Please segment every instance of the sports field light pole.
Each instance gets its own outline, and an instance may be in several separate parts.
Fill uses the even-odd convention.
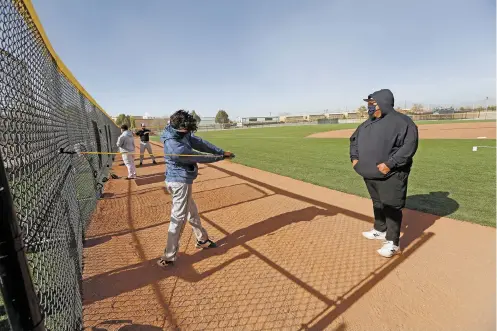
[[[10,191],[2,157],[0,152],[0,286],[10,325],[13,331],[45,331],[43,320],[38,301],[33,285],[22,241],[21,230],[16,219],[16,215]]]
[[[487,95],[485,102],[486,106],[485,117],[485,121],[487,116],[488,110],[488,96]]]

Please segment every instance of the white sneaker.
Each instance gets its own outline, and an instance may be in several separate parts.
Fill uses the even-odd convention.
[[[386,232],[381,232],[374,229],[371,230],[367,232],[362,232],[362,234],[365,238],[373,240],[385,240],[386,238]]]
[[[399,246],[394,245],[393,242],[394,241],[384,241],[382,248],[381,247],[378,251],[377,249],[378,254],[384,257],[389,258],[398,253],[399,253],[400,249]]]

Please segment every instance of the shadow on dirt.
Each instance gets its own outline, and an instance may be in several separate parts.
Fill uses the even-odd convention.
[[[135,324],[130,320],[110,320],[101,323],[97,326],[90,329],[93,331],[108,331],[112,330],[123,331],[159,331],[163,329],[155,326],[140,324]],[[120,327],[117,329],[115,328]]]
[[[154,184],[164,182],[165,180],[165,174],[163,173],[159,173],[161,174],[154,175],[150,175],[145,178],[142,178],[145,176],[141,176],[134,180],[136,185],[138,186]]]
[[[102,244],[111,240],[113,238],[109,235],[104,235],[106,236],[97,237],[84,240],[83,246],[84,248],[88,248],[96,246]]]
[[[459,203],[449,197],[450,193],[448,192],[431,192],[428,194],[424,194],[409,196],[406,202],[406,208],[403,212],[405,221],[403,222],[401,230],[404,234],[401,238],[401,244],[404,248],[409,245],[420,236],[439,219],[450,215],[459,209]]]
[[[280,214],[266,219],[230,233],[204,215],[214,210],[205,211],[200,215],[204,221],[226,236],[217,242],[219,247],[213,250],[203,250],[190,255],[181,255],[177,263],[166,271],[155,266],[156,259],[147,259],[137,238],[135,239],[138,254],[143,261],[84,279],[84,286],[86,295],[84,304],[86,305],[141,288],[147,285],[155,286],[159,281],[168,277],[178,277],[189,282],[198,282],[221,270],[231,263],[254,256],[325,304],[325,308],[312,319],[301,325],[301,330],[322,330],[328,327],[350,307],[434,235],[427,230],[436,220],[457,210],[458,204],[444,193],[434,192],[427,195],[416,195],[408,198],[408,206],[427,204],[433,206],[444,204],[439,208],[437,216],[410,210],[405,210],[403,229],[402,246],[406,248],[403,253],[390,260],[358,283],[341,295],[341,301],[334,301],[247,244],[256,238],[267,236],[292,223],[309,222],[320,216],[331,216],[342,214],[364,222],[373,223],[373,219],[358,212],[345,209],[285,190],[267,183],[232,172],[217,166],[209,165],[208,167],[223,173],[223,177],[236,177],[262,192],[262,196],[254,199],[223,206],[217,210],[259,199],[263,199],[272,195],[279,195],[312,205],[303,209]],[[246,251],[204,272],[197,271],[193,266],[197,262],[214,255],[221,255],[233,248],[242,246]],[[129,232],[134,233],[130,201],[128,207],[128,216]],[[161,302],[165,311],[168,311],[166,318],[176,324],[164,298]],[[345,325],[341,325],[335,330],[345,330]],[[265,193],[264,188],[272,193]],[[162,294],[157,289],[159,298]]]
[[[85,296],[85,305],[98,301],[140,288],[148,284],[156,282],[170,276],[176,276],[191,282],[198,282],[223,268],[234,261],[246,258],[253,254],[265,259],[245,243],[262,236],[268,235],[289,224],[297,222],[309,222],[319,215],[326,216],[331,216],[337,213],[312,206],[304,209],[278,215],[236,231],[231,234],[213,223],[204,216],[201,217],[227,235],[217,243],[219,247],[214,250],[204,250],[192,255],[181,255],[172,273],[159,269],[156,265],[154,259],[95,276],[85,279],[84,283],[85,289],[90,295]],[[249,253],[241,254],[232,259],[205,272],[199,273],[192,267],[195,263],[209,256],[225,254],[229,250],[238,246],[242,246],[247,249]],[[272,266],[283,273],[289,274],[276,265]]]

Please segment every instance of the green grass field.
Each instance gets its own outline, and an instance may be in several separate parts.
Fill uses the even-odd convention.
[[[495,146],[495,140],[421,140],[410,178],[408,208],[489,226],[496,226],[495,202],[496,198],[495,184],[496,180],[496,153],[494,148],[481,149],[472,153],[472,146],[479,145]],[[368,197],[364,183],[351,167],[348,154],[349,144],[348,139],[311,139],[305,137],[313,133],[341,129],[354,128],[358,124],[339,124],[337,125],[320,125],[199,132],[198,135],[225,149],[234,152],[237,156],[234,162],[348,193]]]

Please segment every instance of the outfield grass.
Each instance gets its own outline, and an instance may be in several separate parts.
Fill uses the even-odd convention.
[[[421,140],[410,178],[408,208],[489,226],[496,226],[495,200],[496,164],[495,149],[482,149],[472,153],[472,146],[477,145],[495,146],[495,140]],[[362,180],[353,170],[349,159],[349,139],[311,139],[305,137],[313,133],[341,129],[354,128],[358,124],[340,124],[338,125],[320,125],[199,132],[198,135],[225,149],[234,152],[237,156],[234,162],[301,180],[340,191],[365,197],[369,196]],[[430,192],[449,192],[448,196],[440,193],[430,194]]]

